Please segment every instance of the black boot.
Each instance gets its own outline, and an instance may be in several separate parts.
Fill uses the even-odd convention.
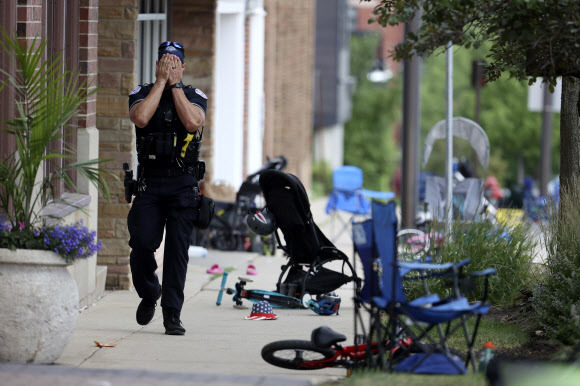
[[[141,325],[147,325],[153,318],[155,313],[156,301],[160,298],[162,293],[161,288],[159,288],[159,292],[157,296],[153,299],[149,298],[143,298],[140,303],[137,309],[136,316],[137,323]]]
[[[164,307],[163,312],[164,326],[166,330],[164,334],[171,335],[184,335],[186,331],[183,326],[180,320],[180,312],[172,309],[165,309]]]

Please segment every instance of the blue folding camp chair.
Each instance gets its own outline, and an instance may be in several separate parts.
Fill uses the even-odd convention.
[[[382,344],[376,363],[390,370],[418,373],[465,374],[470,361],[475,372],[475,361],[473,347],[481,316],[489,311],[489,305],[486,301],[489,275],[494,274],[495,268],[468,274],[463,273],[464,266],[470,262],[468,258],[456,264],[427,264],[419,262],[398,262],[396,252],[396,234],[397,220],[394,203],[384,204],[372,202],[372,219],[359,224],[353,224],[353,241],[355,249],[361,259],[365,276],[365,284],[357,300],[362,303],[368,302],[370,306],[371,318],[369,335]],[[460,281],[482,276],[486,279],[483,298],[481,302],[470,303],[461,293],[459,289]],[[443,277],[452,279],[454,292],[452,297],[441,299],[438,294],[431,294],[427,284],[428,278]],[[460,328],[463,329],[467,350],[465,362],[455,355],[447,343],[448,338]],[[418,299],[408,300],[404,292],[403,281],[408,278],[422,281],[426,294]],[[469,316],[477,316],[473,331],[470,335],[466,322]],[[403,337],[410,337],[414,344],[401,344]],[[383,315],[388,314],[388,321],[385,326]],[[392,353],[399,349],[395,362]],[[435,338],[429,333],[436,331]],[[409,277],[412,272],[416,274]]]
[[[350,223],[355,215],[370,215],[370,205],[369,198],[384,200],[391,200],[395,195],[391,192],[380,192],[363,189],[363,173],[361,169],[355,166],[348,165],[335,168],[333,172],[333,189],[330,194],[326,209],[326,213],[331,215],[331,240],[336,241],[341,234],[348,229]],[[340,217],[339,211],[350,213],[350,219],[345,220]],[[338,232],[334,232],[335,222],[340,222],[340,228]]]

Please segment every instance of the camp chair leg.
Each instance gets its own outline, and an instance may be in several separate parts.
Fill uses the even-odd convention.
[[[475,353],[474,355],[473,347],[477,334],[480,322],[482,315],[478,314],[476,318],[476,320],[473,332],[471,338],[468,342],[468,346],[469,354],[467,359],[466,360],[466,366],[468,366],[468,362],[471,361],[474,372],[476,372]]]
[[[349,226],[354,218],[354,216],[352,216],[346,221],[341,217],[338,211],[334,211],[331,213],[330,232],[330,239],[334,244],[342,234],[346,231],[348,231]],[[335,221],[339,223],[339,231],[335,233]]]
[[[444,333],[442,328],[440,324],[437,324],[436,326],[440,339],[441,342],[445,342],[444,341],[446,334],[447,333]],[[445,346],[444,348],[446,348]]]
[[[474,372],[476,371],[474,361],[472,356],[474,355],[473,351],[473,347],[472,343],[470,339],[470,335],[467,326],[467,317],[464,315],[462,315],[461,318],[462,325],[465,339],[466,339],[467,349],[468,347],[468,352],[466,362],[466,367],[468,366],[468,362],[471,360],[473,367]]]
[[[411,328],[407,326],[403,326],[406,333],[408,335],[414,340],[418,342],[425,338],[429,341],[431,345],[435,346],[435,350],[432,350],[428,345],[422,346],[421,350],[427,354],[418,362],[417,362],[409,372],[413,372],[424,360],[436,351],[441,351],[446,357],[453,367],[455,367],[461,374],[465,373],[465,370],[459,367],[452,358],[452,355],[447,342],[448,338],[455,333],[459,327],[464,326],[464,323],[458,323],[451,329],[448,322],[447,332],[449,332],[440,336],[439,342],[436,342],[428,333],[436,326],[439,333],[443,333],[440,324],[431,324],[418,335],[413,332]]]
[[[389,346],[388,338],[389,324],[385,327],[381,325],[381,313],[380,309],[376,308],[375,311],[375,315],[373,323],[374,331],[376,338],[378,346],[378,352],[377,356],[373,360],[373,364],[375,368],[379,368],[383,371],[387,369],[388,356]],[[373,335],[371,332],[371,337]]]

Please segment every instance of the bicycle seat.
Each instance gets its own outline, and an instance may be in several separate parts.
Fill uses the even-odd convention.
[[[347,339],[345,335],[338,333],[334,331],[331,328],[324,326],[314,329],[311,335],[311,340],[317,347],[324,348],[329,348],[339,342],[343,342]]]

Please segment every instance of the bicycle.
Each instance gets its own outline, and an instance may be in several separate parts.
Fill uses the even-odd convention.
[[[396,239],[397,250],[397,254],[399,261],[409,262],[416,261],[421,259],[427,262],[438,262],[437,255],[437,250],[442,245],[443,237],[441,234],[433,232],[429,233],[425,233],[418,229],[409,228],[398,231]]]
[[[350,377],[350,371],[356,368],[367,367],[369,362],[386,347],[391,347],[388,356],[390,360],[398,361],[404,359],[407,355],[428,351],[435,351],[439,350],[436,345],[413,341],[410,337],[399,337],[397,345],[391,346],[388,341],[384,342],[375,341],[370,343],[363,343],[350,346],[343,346],[338,343],[346,341],[346,336],[334,331],[328,327],[323,326],[312,331],[311,340],[285,340],[272,342],[263,347],[261,351],[262,358],[269,364],[286,369],[299,370],[314,370],[332,367],[346,368]],[[454,349],[448,349],[454,355],[464,359],[464,354]]]
[[[347,339],[344,335],[336,332],[327,327],[321,327],[312,331],[312,341],[300,340],[287,340],[272,342],[263,347],[261,354],[263,359],[267,362],[275,366],[288,369],[301,370],[313,370],[331,367],[344,367],[348,369],[354,368],[368,356],[368,346],[364,344],[344,347],[339,344]],[[378,353],[378,345],[376,342],[371,346],[370,351],[375,354]]]
[[[215,201],[215,214],[209,226],[205,231],[198,245],[210,247],[214,249],[230,251],[236,250],[243,251],[250,251],[268,255],[274,255],[276,250],[276,240],[273,235],[261,237],[254,234],[248,228],[245,220],[248,215],[262,209],[263,199],[259,181],[260,175],[267,170],[284,170],[288,162],[284,156],[280,156],[271,159],[267,159],[266,163],[258,170],[246,178],[241,185],[237,193],[235,202],[227,202]]]

